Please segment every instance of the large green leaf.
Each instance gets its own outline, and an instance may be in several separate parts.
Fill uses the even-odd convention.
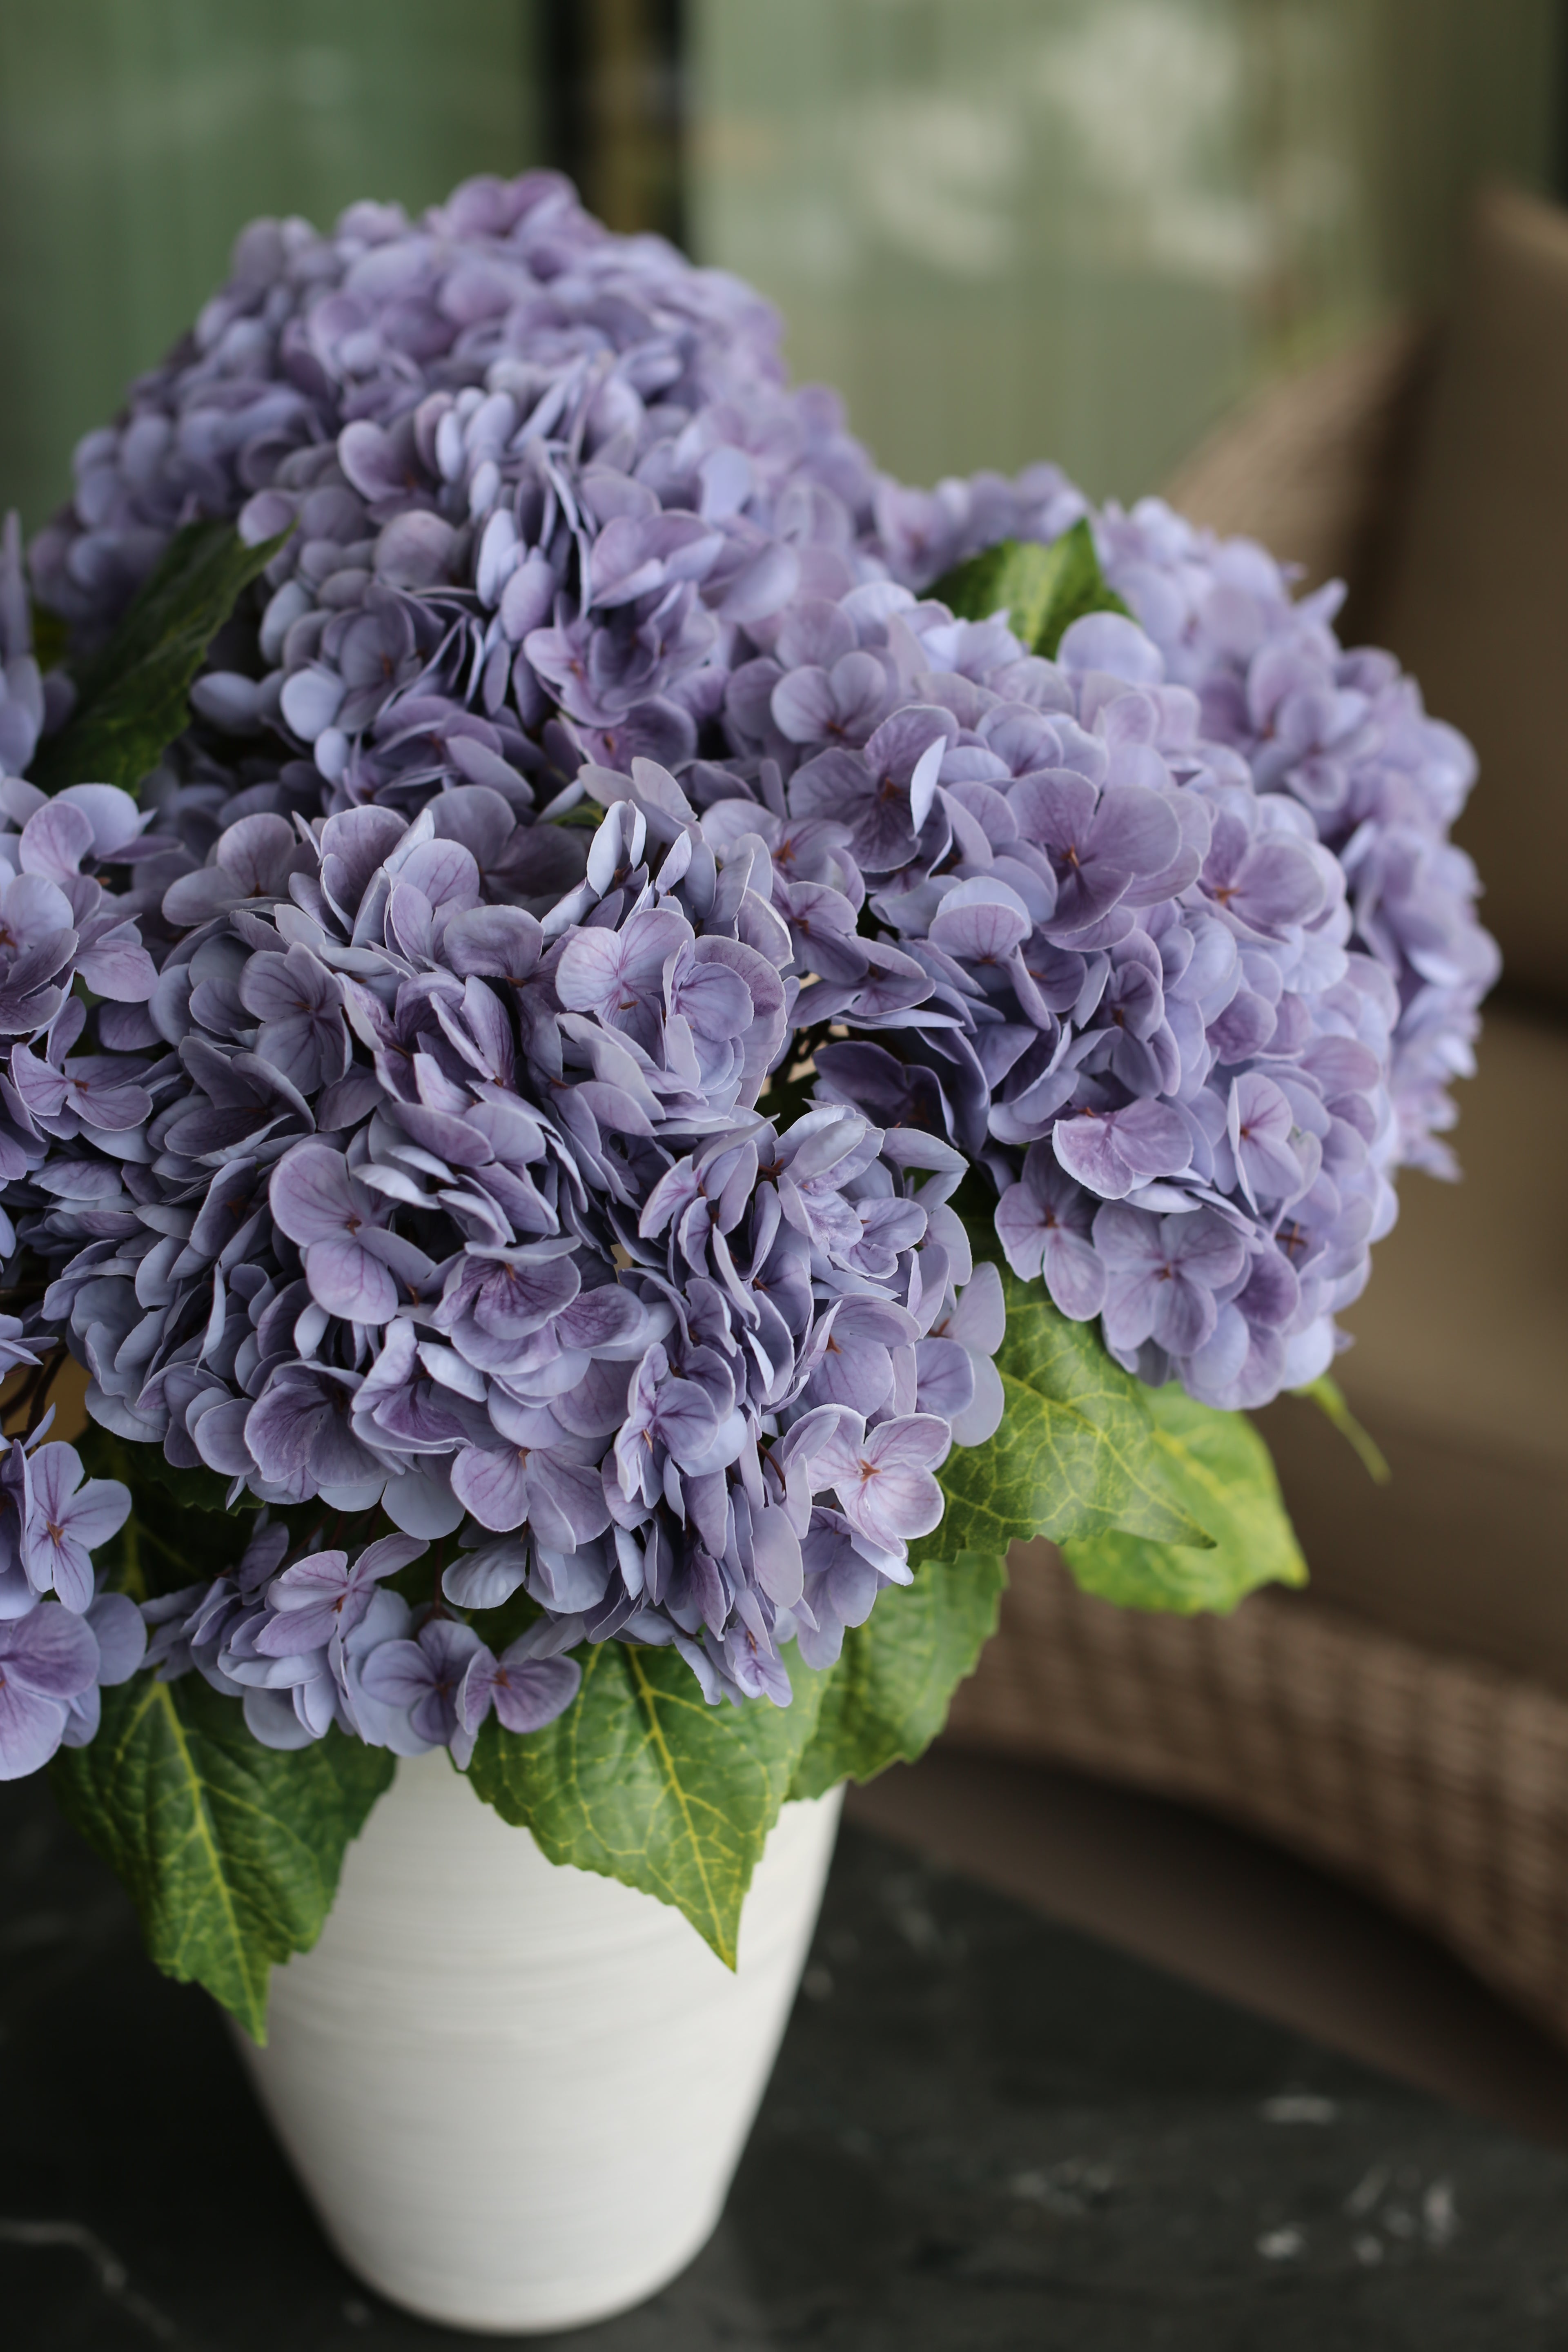
[[[247,547],[227,522],[194,523],[178,531],[109,641],[76,670],[77,706],[64,728],[39,745],[31,779],[47,793],[81,781],[109,782],[132,792],[188,721],[188,693],[215,635],[229,616],[241,592],[258,576],[282,543],[282,537]]]
[[[800,1760],[789,1793],[794,1798],[818,1797],[845,1779],[867,1781],[896,1760],[914,1761],[942,1728],[956,1684],[973,1671],[984,1643],[994,1631],[1006,1571],[1002,1557],[965,1554],[952,1560],[932,1555],[943,1531],[911,1548],[916,1571],[912,1587],[884,1595],[865,1624],[847,1632],[840,1664],[825,1680],[816,1732]]]
[[[1040,1283],[1026,1283],[1003,1271],[1007,1330],[995,1360],[1005,1394],[1005,1417],[995,1436],[982,1446],[954,1449],[940,1475],[948,1507],[933,1541],[950,1559],[966,1552],[1003,1559],[1011,1541],[1042,1535],[1059,1539],[1121,1529],[1162,1542],[1203,1545],[1209,1540],[1186,1496],[1173,1486],[1167,1451],[1157,1441],[1149,1391],[1110,1359],[1092,1328],[1060,1316]]]
[[[491,1718],[480,1732],[469,1771],[476,1791],[509,1822],[527,1826],[548,1858],[616,1878],[680,1909],[727,1966],[734,1967],[742,1905],[754,1867],[816,1725],[824,1679],[793,1661],[794,1704],[782,1709],[764,1700],[710,1707],[685,1661],[672,1649],[636,1648],[611,1642],[582,1652],[583,1685],[572,1707],[544,1729],[523,1737],[506,1732]]]
[[[1005,608],[1013,633],[1033,652],[1054,658],[1065,630],[1075,621],[1096,611],[1128,614],[1129,607],[1105,583],[1088,520],[1082,520],[1051,543],[1007,540],[978,553],[945,574],[929,592],[959,616],[978,621]]]
[[[50,1771],[65,1812],[120,1875],[136,1902],[151,1957],[170,1975],[200,1982],[258,2040],[263,2039],[269,1968],[315,1942],[332,1900],[345,1848],[394,1775],[394,1758],[331,1730],[325,1740],[294,1752],[266,1748],[247,1731],[241,1706],[190,1673],[170,1685],[143,1675],[103,1693],[101,1727],[89,1748],[60,1752]],[[138,1598],[205,1582],[237,1559],[254,1526],[255,1505],[225,1508],[226,1483],[205,1470],[174,1470],[154,1445],[130,1445],[94,1424],[77,1442],[89,1475],[122,1478],[133,1494],[131,1517],[97,1556],[113,1586]]]
[[[1148,1393],[1159,1448],[1173,1489],[1215,1539],[1211,1549],[1152,1541],[1121,1531],[1062,1543],[1063,1555],[1081,1588],[1122,1606],[1179,1612],[1229,1611],[1249,1591],[1265,1582],[1303,1583],[1308,1572],[1283,1503],[1268,1447],[1244,1414],[1205,1407],[1175,1383]]]
[[[89,1746],[60,1751],[49,1770],[65,1814],[124,1881],[136,1902],[151,1957],[168,1975],[204,1985],[258,2042],[264,2040],[269,1968],[314,1944],[332,1902],[345,1849],[394,1776],[394,1758],[331,1729],[324,1739],[289,1753],[266,1748],[247,1730],[241,1707],[193,1674],[169,1685],[142,1675],[104,1694],[101,1727]]]

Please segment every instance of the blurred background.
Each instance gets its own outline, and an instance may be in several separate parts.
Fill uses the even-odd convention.
[[[0,0],[0,498],[35,525],[66,489],[74,438],[112,412],[126,378],[154,361],[222,276],[235,229],[258,212],[302,212],[321,223],[367,194],[423,206],[467,173],[560,164],[616,228],[658,227],[761,286],[784,311],[795,372],[842,388],[857,431],[906,479],[1053,457],[1096,494],[1132,498],[1163,479],[1228,404],[1274,373],[1322,356],[1392,310],[1440,297],[1465,198],[1488,175],[1554,194],[1564,172],[1562,0],[280,0],[238,10],[221,0]]]

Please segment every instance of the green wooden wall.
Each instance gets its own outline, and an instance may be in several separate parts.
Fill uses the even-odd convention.
[[[539,155],[530,12],[516,0],[0,0],[0,507],[17,503],[31,527],[68,488],[70,449],[78,436],[113,412],[127,377],[155,362],[221,277],[237,227],[258,214],[301,214],[321,223],[366,194],[423,206],[470,171],[515,171]]]
[[[1463,197],[1486,171],[1546,185],[1556,168],[1561,0],[0,0],[0,499],[36,524],[66,488],[74,438],[113,411],[126,377],[154,361],[220,277],[235,229],[258,212],[300,212],[321,222],[363,194],[424,205],[468,172],[570,159],[619,227],[683,219],[696,252],[751,277],[783,306],[796,372],[837,383],[882,461],[910,479],[1052,455],[1098,492],[1133,496],[1159,480],[1228,402],[1271,370],[1313,355],[1397,304],[1439,293]],[[678,116],[684,118],[682,193],[671,194]],[[684,26],[678,109],[671,43]]]
[[[1226,404],[1265,373],[1327,348],[1393,305],[1440,290],[1459,206],[1478,175],[1493,170],[1537,185],[1552,176],[1558,111],[1557,0],[687,0],[693,84],[688,213],[701,251],[757,281],[786,311],[796,370],[843,388],[856,425],[906,478],[1052,456],[1099,494],[1134,495],[1155,484]]]

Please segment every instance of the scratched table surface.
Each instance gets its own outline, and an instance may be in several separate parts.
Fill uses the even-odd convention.
[[[639,2311],[590,2330],[514,2341],[605,2352],[747,2352],[802,2345],[819,2352],[1247,2352],[1568,2350],[1568,2159],[1408,2090],[847,1827],[807,1974],[770,2092],[718,2233],[683,2277]],[[200,1992],[165,1982],[146,1964],[120,1889],[58,1820],[45,1789],[0,1788],[0,2341],[12,2352],[455,2352],[481,2339],[428,2326],[382,2303],[342,2267],[325,2243],[251,2099],[217,2015]]]

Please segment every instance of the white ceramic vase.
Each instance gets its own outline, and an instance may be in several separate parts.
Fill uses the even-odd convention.
[[[616,1882],[547,1862],[526,1832],[505,1825],[437,1753],[404,1764],[346,1857],[338,1896],[317,1947],[273,1973],[266,2048],[240,2042],[260,2098],[332,2242],[347,2263],[383,2295],[426,2317],[481,2331],[546,2331],[604,2318],[645,2300],[688,2264],[714,2228],[773,2065],[815,1926],[837,1823],[840,1795],[785,1806],[760,1862],[743,1910],[738,1971],[728,1971],[677,1911]]]

